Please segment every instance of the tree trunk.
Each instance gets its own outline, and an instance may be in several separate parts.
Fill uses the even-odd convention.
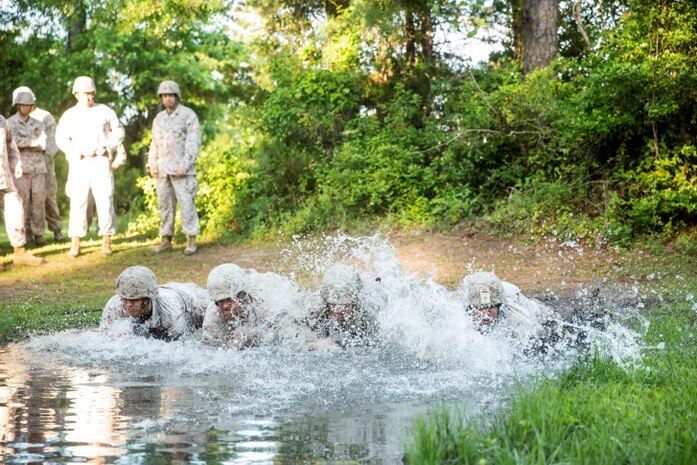
[[[65,21],[65,25],[67,32],[66,47],[67,51],[73,48],[75,40],[80,34],[86,30],[87,26],[87,14],[86,5],[81,0],[72,4],[72,10],[66,14]]]
[[[521,15],[521,41],[523,68],[525,74],[535,70],[549,66],[557,53],[557,35],[559,15],[559,0],[523,0]]]

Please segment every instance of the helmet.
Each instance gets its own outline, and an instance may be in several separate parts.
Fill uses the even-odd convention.
[[[475,272],[465,277],[462,281],[459,287],[459,292],[463,294],[469,305],[478,308],[484,307],[497,306],[505,304],[505,293],[502,282],[494,273],[486,272]]]
[[[158,88],[157,94],[159,96],[163,94],[175,94],[179,97],[181,96],[179,88],[176,82],[169,80],[161,82]]]
[[[75,79],[72,90],[73,94],[80,92],[88,93],[92,92],[96,92],[96,88],[94,82],[92,78],[88,76],[80,76]]]
[[[158,295],[158,286],[156,278],[153,272],[148,268],[144,266],[133,266],[126,269],[121,273],[116,282],[116,289],[117,293],[121,298],[130,299],[148,298],[152,300],[156,299]]]
[[[29,87],[25,86],[17,87],[13,92],[13,105],[21,104],[28,105],[35,105],[36,101],[35,95]]]
[[[348,304],[354,302],[363,288],[363,283],[358,270],[348,265],[342,264],[337,264],[328,269],[325,273],[320,290],[320,294],[322,298],[326,303],[340,305]]]
[[[208,293],[213,301],[218,301],[230,298],[235,298],[239,292],[244,291],[248,292],[251,286],[251,282],[243,269],[236,265],[231,263],[216,266],[208,275],[207,284]]]

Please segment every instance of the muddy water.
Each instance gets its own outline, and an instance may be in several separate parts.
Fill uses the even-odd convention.
[[[22,344],[4,346],[0,353],[0,455],[3,463],[36,463],[59,462],[113,463],[400,463],[413,418],[445,405],[467,415],[500,404],[512,377],[495,373],[474,373],[456,365],[416,363],[381,353],[294,353],[276,349],[231,353],[192,343],[166,343],[148,340],[104,342],[96,332],[61,333]]]
[[[0,347],[0,463],[227,463],[338,463],[401,464],[414,419],[445,407],[465,418],[503,408],[514,384],[552,375],[578,357],[576,350],[554,351],[543,357],[524,356],[514,341],[479,333],[465,316],[458,297],[426,276],[404,273],[390,246],[382,240],[341,238],[320,247],[321,251],[290,250],[298,275],[320,275],[331,263],[352,262],[380,277],[389,302],[379,317],[381,348],[309,351],[295,345],[258,347],[244,352],[205,346],[196,337],[170,343],[123,334],[109,335],[96,330],[59,332]],[[635,315],[641,309],[635,300],[621,303],[600,299],[591,291],[579,293],[575,302],[564,302],[552,294],[545,297],[560,310],[588,306],[601,313],[617,317],[600,331],[589,328],[591,350],[618,360],[636,359],[640,352],[640,324],[631,329],[621,317]],[[297,289],[271,276],[259,276],[261,299],[286,311]]]

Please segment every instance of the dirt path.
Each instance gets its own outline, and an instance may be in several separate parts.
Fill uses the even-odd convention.
[[[556,292],[574,289],[578,284],[592,282],[605,278],[617,281],[629,279],[630,271],[625,270],[625,263],[638,253],[624,254],[607,248],[595,249],[561,241],[554,237],[531,243],[505,240],[483,232],[470,232],[454,234],[393,232],[383,234],[388,240],[406,271],[433,273],[435,280],[452,288],[469,272],[477,270],[494,271],[503,279],[517,285],[526,293],[537,294],[549,289]],[[47,246],[34,252],[47,257],[49,263],[40,267],[18,267],[11,265],[11,257],[6,255],[0,276],[0,299],[6,302],[36,300],[50,301],[66,299],[66,288],[74,295],[86,297],[95,293],[106,295],[113,292],[113,286],[116,278],[125,267],[138,264],[147,266],[154,270],[160,282],[177,281],[194,282],[205,287],[208,272],[219,263],[231,262],[260,271],[288,272],[287,241],[231,244],[203,243],[198,254],[190,257],[182,256],[183,245],[178,244],[174,252],[157,255],[148,253],[155,243],[131,239],[117,239],[114,245],[115,253],[109,257],[99,255],[99,241],[86,243],[85,254],[75,259],[66,256],[68,244]]]

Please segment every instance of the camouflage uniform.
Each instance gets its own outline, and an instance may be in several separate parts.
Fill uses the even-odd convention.
[[[45,228],[46,173],[47,169],[44,154],[46,148],[47,136],[44,123],[29,116],[24,117],[18,112],[9,118],[8,122],[14,139],[20,153],[23,173],[21,177],[15,179],[15,184],[24,208],[25,226],[26,231],[30,231],[37,239],[43,236]]]
[[[49,112],[39,108],[35,108],[29,116],[43,122],[46,133],[46,144],[44,152],[44,158],[46,166],[45,193],[46,191],[45,212],[45,216],[49,231],[52,231],[57,239],[63,237],[61,232],[63,225],[62,219],[57,202],[57,183],[54,162],[54,157],[59,150],[55,140],[56,124],[56,120]]]
[[[70,199],[69,236],[81,238],[87,234],[86,212],[90,190],[95,198],[100,236],[113,236],[115,232],[115,213],[113,201],[114,181],[111,165],[110,155],[123,141],[125,132],[115,112],[106,105],[95,103],[93,107],[87,108],[77,105],[67,110],[60,119],[56,132],[56,141],[60,149],[64,152],[69,163],[69,172],[66,187],[66,193]]]
[[[227,263],[215,267],[208,276],[207,285],[210,302],[204,316],[202,336],[203,341],[209,344],[241,349],[257,345],[268,328],[265,328],[265,312],[261,305],[259,300],[252,295],[252,284],[245,270],[234,264]],[[218,306],[218,302],[225,299],[234,299],[240,306],[240,314],[231,318],[226,318]]]
[[[180,283],[172,282],[165,285],[157,285],[153,273],[148,268],[140,266],[126,268],[117,281],[117,295],[111,297],[103,309],[100,325],[100,330],[109,332],[118,320],[130,320],[134,334],[166,340],[175,340],[201,328],[205,311],[211,301],[206,291],[193,283]],[[146,298],[152,306],[152,312],[149,317],[141,323],[132,318],[125,310],[121,298]]]
[[[13,179],[16,168],[22,166],[18,149],[12,137],[12,133],[8,124],[4,117],[0,116],[0,137],[2,164],[2,169],[0,169],[0,193],[2,193],[4,200],[4,220],[8,238],[12,246],[16,248],[25,246],[26,240],[24,225],[24,213],[21,200],[17,192]]]
[[[338,264],[331,267],[325,274],[321,288],[310,310],[306,323],[314,334],[316,341],[310,341],[311,348],[317,340],[328,340],[341,347],[370,346],[379,344],[378,333],[378,314],[387,307],[387,296],[377,281],[368,277],[364,277],[353,267],[342,264]],[[330,309],[330,305],[352,305],[352,311],[342,321],[335,318]]]
[[[166,110],[161,111],[154,120],[148,162],[150,167],[157,167],[157,192],[161,225],[160,232],[161,236],[172,236],[174,232],[176,202],[180,205],[183,232],[188,236],[195,236],[199,234],[199,222],[194,200],[197,193],[198,186],[195,176],[195,163],[197,159],[200,145],[199,121],[192,109],[180,104],[170,113]],[[185,175],[177,175],[178,168],[185,171]]]

